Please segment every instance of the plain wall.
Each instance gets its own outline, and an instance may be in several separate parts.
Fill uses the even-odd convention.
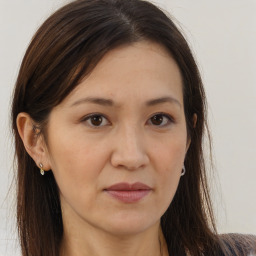
[[[159,0],[154,2],[164,8],[174,16],[190,44],[198,62],[202,75],[209,103],[209,117],[213,143],[215,182],[213,186],[213,195],[219,232],[225,232],[256,233],[256,169],[255,164],[256,146],[256,74],[255,70],[256,66],[256,0],[217,0],[213,1],[197,0]],[[0,256],[18,255],[14,217],[15,213],[13,200],[14,190],[10,190],[8,197],[6,197],[12,178],[13,148],[9,124],[10,98],[22,58],[33,34],[46,17],[59,6],[68,1],[54,0],[0,0],[0,121],[0,243]]]

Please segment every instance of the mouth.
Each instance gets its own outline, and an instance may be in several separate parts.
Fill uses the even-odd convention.
[[[152,190],[152,188],[142,183],[138,182],[133,184],[125,183],[118,183],[111,186],[104,190],[107,194],[116,199],[125,203],[134,203],[139,201],[143,198],[147,196]]]

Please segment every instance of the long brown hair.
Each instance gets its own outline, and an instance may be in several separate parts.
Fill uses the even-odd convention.
[[[191,139],[191,144],[185,159],[186,174],[181,180],[174,199],[160,221],[170,255],[185,255],[186,251],[193,255],[216,255],[221,246],[216,231],[213,214],[206,177],[202,141],[207,126],[206,119],[206,98],[197,66],[186,41],[169,17],[151,3],[145,1],[135,0],[77,0],[63,7],[46,20],[34,36],[25,54],[17,80],[13,98],[12,113],[13,132],[15,137],[16,154],[18,167],[17,174],[17,220],[22,251],[23,256],[58,256],[63,232],[63,228],[58,189],[52,172],[48,172],[44,177],[40,176],[38,168],[26,151],[17,130],[16,121],[17,115],[21,112],[27,112],[37,125],[44,137],[49,114],[54,107],[60,103],[95,66],[107,52],[116,47],[143,40],[147,40],[161,44],[168,50],[178,64],[183,80],[184,108],[188,132]],[[197,125],[193,127],[193,114],[197,113]]]

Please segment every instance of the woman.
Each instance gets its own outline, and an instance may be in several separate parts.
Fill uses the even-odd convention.
[[[46,20],[36,33],[26,53],[20,69],[13,98],[12,117],[18,167],[18,190],[17,217],[22,255],[148,255],[246,255],[254,250],[255,237],[234,235],[219,236],[216,231],[206,178],[202,145],[202,140],[206,127],[206,100],[200,76],[195,61],[185,40],[173,23],[164,13],[150,3],[138,0],[79,0],[66,5]]]

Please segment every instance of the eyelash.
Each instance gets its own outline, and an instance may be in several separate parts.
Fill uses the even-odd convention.
[[[99,113],[92,113],[94,114],[90,114],[84,117],[81,121],[84,122],[89,122],[92,124],[89,124],[87,125],[93,128],[97,129],[103,126],[107,126],[105,125],[94,125],[90,122],[92,121],[92,118],[97,117],[99,117],[104,120],[107,120],[108,124],[106,125],[110,125],[110,121],[109,123],[108,118],[103,115]]]
[[[98,128],[111,125],[111,124],[108,120],[108,118],[103,115],[99,113],[94,113],[86,116],[80,121],[85,122],[89,122],[91,123],[87,125],[93,128],[98,129]],[[168,126],[173,123],[174,123],[174,119],[168,114],[160,112],[158,113],[156,113],[149,118],[146,123],[150,122],[150,125],[152,125],[156,127],[164,127]],[[152,118],[157,117],[162,117],[163,121],[165,117],[167,119],[165,124],[164,125],[160,124],[161,125],[156,125],[152,123]],[[101,122],[99,125],[96,125],[92,124],[92,118],[96,118],[94,117],[98,117],[102,119],[107,121],[107,124],[103,124],[103,126]]]
[[[174,123],[174,121],[173,117],[168,114],[161,112],[157,113],[155,113],[149,118],[149,122],[151,119],[151,123],[153,126],[160,127],[164,127],[168,126],[173,123]],[[166,123],[167,121],[167,123],[163,125],[156,125],[152,124],[152,118],[157,116],[160,116],[167,119]]]

